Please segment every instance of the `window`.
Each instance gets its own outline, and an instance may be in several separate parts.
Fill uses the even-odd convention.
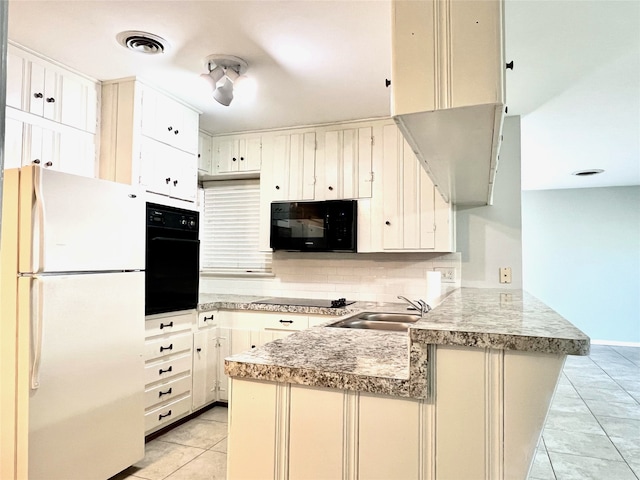
[[[259,180],[213,181],[204,183],[204,204],[201,234],[201,270],[206,271],[213,271],[221,273],[265,273],[271,271],[271,252],[259,252],[259,223],[260,203]]]

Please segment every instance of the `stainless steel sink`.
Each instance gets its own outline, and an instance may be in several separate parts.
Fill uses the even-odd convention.
[[[329,325],[329,327],[346,328],[383,330],[392,331],[407,331],[410,325],[421,319],[420,315],[396,313],[362,312],[358,314]]]

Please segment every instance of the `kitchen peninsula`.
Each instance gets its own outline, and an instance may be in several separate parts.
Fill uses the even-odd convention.
[[[524,291],[462,288],[449,295],[440,305],[405,332],[332,328],[320,325],[226,359],[225,372],[231,377],[228,470],[229,478],[372,478],[477,479],[526,478],[544,422],[566,355],[588,355],[590,339],[561,316]],[[389,306],[354,305],[347,317],[359,308],[389,312]],[[395,311],[407,311],[400,303]]]

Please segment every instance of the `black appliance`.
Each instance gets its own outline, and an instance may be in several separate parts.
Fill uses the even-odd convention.
[[[271,207],[271,226],[270,245],[273,250],[302,251],[334,251],[355,252],[357,248],[357,200],[333,200],[331,201],[305,202],[272,202]]]
[[[151,203],[147,203],[146,214],[146,264],[145,287],[145,315],[192,309],[197,307],[199,280],[199,242],[198,238],[199,212]]]

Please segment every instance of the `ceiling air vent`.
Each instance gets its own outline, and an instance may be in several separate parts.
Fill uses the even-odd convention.
[[[127,31],[119,33],[116,37],[117,41],[126,48],[144,54],[159,54],[164,52],[169,46],[167,41],[156,35],[150,33],[138,31]]]

